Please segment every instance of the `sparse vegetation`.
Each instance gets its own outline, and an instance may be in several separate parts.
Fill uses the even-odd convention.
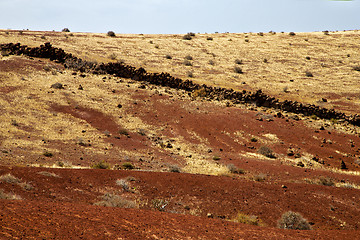
[[[236,64],[240,65],[243,64],[243,61],[239,59],[236,59],[235,61],[235,65]]]
[[[307,220],[299,213],[288,211],[289,212],[285,212],[278,221],[278,228],[283,229],[306,230],[310,230],[312,228],[311,227]]]
[[[247,224],[252,225],[258,226],[262,226],[263,224],[262,222],[257,216],[253,215],[249,215],[241,213],[238,213],[238,214],[234,220],[235,222]]]
[[[253,180],[258,182],[262,182],[266,180],[267,175],[262,173],[258,174],[254,176],[253,175]]]
[[[38,174],[49,177],[53,177],[60,178],[60,176],[55,173],[51,172],[43,171],[36,173]]]
[[[128,183],[127,179],[120,179],[116,180],[116,185],[121,186],[124,191],[128,192],[130,191],[130,187]]]
[[[105,193],[101,198],[102,200],[98,202],[94,203],[94,205],[109,207],[132,208],[136,208],[137,207],[136,202],[129,200],[126,199],[118,195],[109,193]]]
[[[61,30],[63,31],[61,32],[70,32],[69,28],[65,28]]]
[[[21,180],[18,178],[14,176],[10,173],[6,174],[0,176],[0,181],[12,184],[16,184],[21,183]]]
[[[358,71],[360,71],[360,65],[356,66],[355,67],[354,65],[353,70]]]
[[[110,169],[110,165],[104,161],[103,160],[96,163],[94,163],[91,167],[91,168],[96,169]]]
[[[182,39],[185,40],[192,40],[192,36],[189,32],[188,34],[184,35]]]
[[[200,89],[195,90],[192,92],[192,96],[195,97],[202,97],[200,98],[206,97],[207,93],[206,95],[206,90],[204,88],[200,88]]]
[[[290,32],[289,35],[291,36],[295,36],[296,35],[295,32]]]
[[[276,157],[273,152],[272,149],[271,149],[267,146],[262,146],[257,150],[257,154],[258,153],[269,158],[276,158]]]
[[[46,157],[53,157],[53,153],[49,152],[50,151],[46,151],[42,154]]]

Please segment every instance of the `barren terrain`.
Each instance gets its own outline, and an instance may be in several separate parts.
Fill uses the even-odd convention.
[[[6,239],[32,238],[59,239],[79,238],[116,239],[358,239],[360,223],[360,148],[359,127],[343,121],[296,114],[248,103],[244,104],[206,98],[197,93],[147,83],[106,74],[98,75],[76,71],[48,59],[9,55],[4,51],[0,57],[0,202],[0,236]],[[201,84],[251,91],[260,90],[281,100],[291,100],[315,105],[349,114],[358,114],[360,100],[359,89],[360,72],[353,68],[360,65],[360,52],[357,46],[360,36],[358,31],[319,33],[297,33],[293,37],[287,33],[197,34],[190,40],[184,40],[182,35],[119,35],[111,38],[105,34],[17,31],[1,30],[0,43],[16,43],[36,47],[47,42],[87,61],[106,62],[122,61],[136,67],[143,67],[150,72],[167,72],[174,76]],[[277,228],[277,220],[287,211],[299,212],[310,223],[312,230],[285,230]],[[192,56],[191,67],[184,64],[186,55]],[[234,67],[240,67],[244,73],[234,73]],[[55,88],[54,83],[61,83],[63,87]],[[313,77],[306,76],[306,72],[311,72]]]

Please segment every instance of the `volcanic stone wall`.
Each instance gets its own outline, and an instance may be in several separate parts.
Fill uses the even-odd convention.
[[[314,115],[323,119],[341,119],[346,121],[353,125],[360,126],[360,115],[346,115],[333,109],[327,109],[311,104],[303,104],[296,101],[288,101],[290,100],[281,101],[265,94],[260,89],[255,92],[245,91],[236,91],[229,89],[197,84],[189,80],[183,80],[172,76],[168,73],[149,73],[143,68],[138,68],[122,63],[95,63],[83,60],[72,55],[59,48],[54,47],[49,43],[33,48],[17,43],[0,44],[0,50],[10,55],[26,55],[30,57],[47,58],[58,63],[62,63],[65,68],[69,68],[74,70],[96,74],[108,74],[123,78],[129,78],[137,81],[141,81],[160,86],[184,90],[190,92],[201,91],[201,96],[212,99],[221,100],[225,99],[233,101],[235,103],[254,103],[258,106],[262,106],[270,108],[278,109],[298,114],[303,114],[307,116]]]

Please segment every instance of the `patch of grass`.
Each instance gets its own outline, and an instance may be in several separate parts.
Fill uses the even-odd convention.
[[[283,229],[306,230],[310,230],[312,228],[311,227],[307,220],[299,213],[288,211],[289,212],[285,212],[278,221],[278,228]]]
[[[276,157],[273,152],[272,149],[271,149],[267,146],[262,146],[257,150],[257,154],[258,153],[269,158],[276,158]]]
[[[234,220],[235,222],[242,223],[250,225],[261,226],[263,226],[263,224],[261,220],[256,216],[254,215],[247,215],[242,213],[238,213],[238,214]]]
[[[104,161],[102,160],[103,161],[99,161],[99,162],[92,165],[91,168],[96,169],[110,169],[110,165]]]
[[[94,203],[94,205],[101,206],[111,207],[130,208],[136,208],[137,206],[135,202],[130,200],[128,200],[118,195],[109,193],[105,193],[102,197],[101,195],[102,200],[98,202]]]

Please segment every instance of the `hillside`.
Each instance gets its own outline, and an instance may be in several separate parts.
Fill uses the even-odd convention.
[[[2,236],[7,238],[30,237],[80,238],[79,230],[85,238],[166,239],[227,239],[355,239],[359,225],[360,153],[359,127],[356,120],[360,99],[357,91],[360,78],[359,66],[360,52],[356,46],[360,34],[356,31],[321,33],[297,33],[293,36],[287,33],[207,34],[195,34],[191,40],[184,40],[182,35],[118,35],[111,37],[104,34],[16,31],[4,31],[0,32],[0,44],[17,43],[33,48],[48,42],[54,47],[90,63],[116,64],[120,61],[139,69],[144,68],[147,72],[140,78],[129,79],[107,71],[93,71],[74,63],[54,61],[29,54],[14,55],[3,49],[0,61],[0,120],[1,165],[0,170],[1,216]],[[330,118],[261,105],[258,101],[236,101],[226,98],[223,90],[217,93],[216,88],[232,89],[238,92],[256,93],[260,89],[265,95],[283,101],[297,102],[340,113],[347,117]],[[276,227],[281,215],[289,210],[303,214],[314,231],[281,230]],[[152,79],[157,78],[161,72],[166,72],[179,81],[191,80],[195,87],[172,87],[168,84],[152,84]],[[120,208],[105,207],[110,202],[120,202]],[[212,96],[201,91],[215,89]],[[22,216],[27,216],[28,220],[19,225]]]

